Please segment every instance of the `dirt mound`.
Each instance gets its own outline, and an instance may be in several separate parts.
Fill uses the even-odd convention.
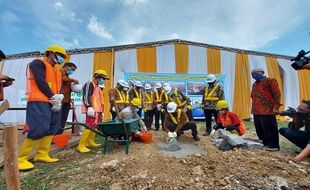
[[[194,144],[205,150],[205,153],[200,153],[183,158],[178,158],[161,155],[156,145],[165,141],[165,133],[161,131],[154,133],[154,142],[150,144],[144,144],[140,142],[134,142],[130,145],[129,154],[125,156],[125,149],[123,145],[114,146],[109,154],[103,155],[101,149],[94,150],[90,153],[84,154],[77,153],[74,149],[65,150],[57,154],[61,162],[53,164],[36,164],[37,169],[31,172],[22,174],[22,183],[23,189],[106,189],[122,190],[137,189],[236,189],[279,189],[283,184],[295,189],[310,189],[310,166],[303,166],[306,174],[301,172],[293,165],[289,164],[284,160],[285,156],[280,152],[272,153],[261,150],[255,152],[241,149],[236,149],[231,151],[223,152],[212,145],[210,137],[202,137],[200,142],[192,141],[190,132],[185,134],[178,140],[181,142]],[[3,177],[1,177],[1,184],[3,181]]]

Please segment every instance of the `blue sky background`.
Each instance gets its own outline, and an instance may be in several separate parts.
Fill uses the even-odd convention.
[[[153,41],[172,39],[180,39],[231,47],[275,53],[289,55],[294,55],[301,49],[310,50],[310,0],[304,0],[195,0],[0,0],[0,48],[7,54],[12,54],[36,51],[43,52],[46,47],[52,44],[59,44],[69,49],[96,47]]]

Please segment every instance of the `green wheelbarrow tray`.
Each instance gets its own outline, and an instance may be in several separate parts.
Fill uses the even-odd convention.
[[[126,154],[128,154],[129,146],[131,139],[132,132],[139,130],[139,120],[137,119],[126,119],[122,120],[113,120],[105,122],[99,123],[97,125],[99,130],[91,128],[84,123],[71,122],[67,122],[68,125],[73,125],[71,124],[77,125],[81,125],[95,133],[101,136],[105,137],[104,148],[104,153],[105,155],[108,151],[110,144],[116,143],[120,142],[125,143],[125,148]],[[115,139],[120,136],[124,137],[123,139],[119,140]],[[109,138],[109,137],[113,137],[114,138]]]

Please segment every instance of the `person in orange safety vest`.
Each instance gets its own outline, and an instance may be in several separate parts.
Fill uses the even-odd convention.
[[[216,105],[218,110],[217,125],[213,127],[216,130],[221,128],[226,130],[234,134],[241,136],[245,134],[246,132],[245,124],[243,122],[238,115],[230,111],[229,110],[229,106],[228,102],[224,100],[219,100]]]
[[[94,78],[93,81],[90,81],[86,83],[83,87],[83,96],[82,113],[86,114],[86,125],[90,126],[92,128],[96,128],[98,123],[102,122],[104,108],[103,104],[104,102],[103,98],[102,89],[99,87],[104,85],[104,81],[109,79],[107,76],[107,72],[104,70],[96,70],[94,74]],[[82,134],[78,145],[77,150],[82,153],[88,152],[91,150],[90,149],[86,147],[97,147],[102,145],[95,143],[95,138],[96,134],[88,129],[84,129]]]

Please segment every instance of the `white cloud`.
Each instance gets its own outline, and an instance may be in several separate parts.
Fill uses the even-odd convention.
[[[178,34],[177,33],[173,33],[167,38],[170,39],[179,39],[180,38]]]
[[[16,32],[20,30],[20,27],[17,25],[20,23],[20,19],[17,15],[12,12],[8,10],[7,10],[3,12],[1,16],[1,20],[2,26],[6,31],[11,32]]]
[[[125,5],[129,5],[142,4],[148,3],[148,0],[123,0],[123,2]]]
[[[92,15],[87,26],[88,30],[95,34],[103,39],[109,40],[113,40],[113,36],[108,32],[107,32],[105,27],[104,24],[99,22],[97,17],[93,15]]]
[[[64,6],[62,2],[55,2],[54,5],[55,10],[57,13],[59,15],[65,18],[66,19],[68,19],[74,21],[74,20],[81,21],[80,19],[76,19],[76,13],[72,11],[66,7]]]

